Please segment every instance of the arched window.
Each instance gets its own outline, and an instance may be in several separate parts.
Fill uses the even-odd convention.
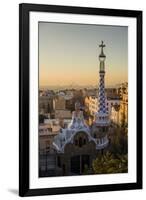
[[[75,143],[76,147],[78,145],[78,141],[79,140],[75,139]]]
[[[84,137],[83,142],[84,146],[86,143],[86,139]]]
[[[79,139],[79,147],[82,147],[83,143],[81,136]]]

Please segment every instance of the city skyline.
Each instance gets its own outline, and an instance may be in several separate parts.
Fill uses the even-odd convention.
[[[42,87],[65,86],[77,85],[78,86],[97,86],[99,81],[98,77],[99,67],[99,62],[98,58],[100,51],[99,45],[102,39],[106,43],[106,47],[104,50],[106,57],[105,65],[106,75],[106,88],[122,82],[128,82],[128,27],[93,25],[66,24],[56,23],[46,23],[40,22],[39,25],[39,86]]]

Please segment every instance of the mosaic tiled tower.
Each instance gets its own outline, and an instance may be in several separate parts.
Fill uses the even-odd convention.
[[[107,114],[108,110],[107,109],[105,97],[105,83],[104,79],[105,75],[105,59],[106,57],[103,51],[103,48],[106,46],[103,44],[103,40],[100,46],[99,44],[99,47],[101,47],[101,52],[99,56],[100,65],[99,74],[100,78],[99,83],[99,88],[98,99],[99,103],[98,108],[98,112],[103,114]]]
[[[101,51],[99,55],[100,66],[99,67],[99,80],[98,97],[98,109],[96,113],[95,114],[95,118],[92,130],[92,134],[94,137],[94,138],[98,139],[99,142],[100,140],[101,147],[102,149],[106,147],[108,143],[108,137],[107,137],[109,130],[110,121],[109,119],[108,108],[106,103],[105,86],[105,61],[106,57],[104,53],[103,49],[105,46],[105,44],[103,42],[103,40],[99,46],[101,49]]]

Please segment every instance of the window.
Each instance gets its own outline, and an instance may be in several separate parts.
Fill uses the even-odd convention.
[[[83,143],[85,146],[86,142],[86,139],[84,138]]]
[[[79,139],[79,147],[82,147],[83,143],[81,136]]]
[[[106,131],[106,127],[103,127],[102,130],[104,133]]]
[[[108,131],[108,127],[102,127],[102,132],[104,132]]]
[[[48,128],[46,129],[50,132],[52,132],[52,128]]]
[[[75,143],[76,147],[78,145],[78,141],[79,140],[75,139]]]
[[[58,167],[61,167],[61,161],[59,155],[57,158]]]

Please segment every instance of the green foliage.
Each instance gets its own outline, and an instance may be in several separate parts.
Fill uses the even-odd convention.
[[[110,136],[110,143],[108,148],[108,152],[104,154],[101,154],[94,160],[92,165],[94,173],[96,174],[100,174],[119,173],[124,173],[128,172],[128,141],[126,127],[122,127],[116,126],[118,127],[114,127],[113,126],[112,133]]]
[[[127,154],[128,152],[128,141],[127,132],[125,127],[117,127],[113,129],[113,132],[111,138],[111,142],[109,147],[109,151],[113,154],[115,155],[118,154]]]
[[[92,168],[89,168],[88,165],[85,164],[84,167],[83,173],[84,175],[93,174],[93,172]]]
[[[97,174],[101,174],[118,173],[127,173],[128,171],[128,160],[127,155],[116,155],[116,156],[108,152],[104,155],[100,155],[94,160],[92,165],[94,173]]]

